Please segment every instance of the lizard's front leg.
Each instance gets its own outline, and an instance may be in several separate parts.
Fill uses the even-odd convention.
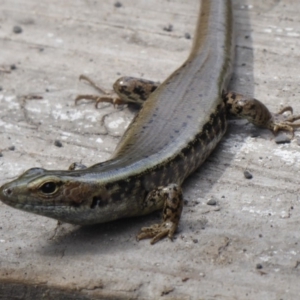
[[[137,240],[152,238],[151,244],[153,244],[167,236],[172,240],[175,232],[178,226],[182,211],[183,205],[183,198],[181,188],[176,184],[170,184],[165,187],[160,187],[150,192],[146,198],[144,204],[144,209],[147,209],[148,206],[160,206],[160,202],[164,202],[163,215],[163,219],[162,223],[153,225],[149,227],[145,227],[141,229],[141,231],[137,236]]]
[[[116,105],[129,104],[134,104],[140,106],[146,101],[151,93],[158,87],[158,83],[153,81],[139,78],[129,77],[122,77],[116,80],[113,86],[113,92],[108,92],[103,89],[94,83],[91,79],[84,75],[81,75],[79,79],[87,82],[103,95],[78,95],[75,99],[75,105],[82,99],[86,99],[95,101],[95,106],[97,107],[99,103],[106,102],[111,103],[115,106]]]
[[[223,99],[226,104],[227,110],[230,114],[246,119],[250,122],[257,126],[266,128],[270,129],[273,133],[277,133],[280,130],[286,130],[290,132],[294,137],[294,129],[300,127],[300,123],[292,123],[295,121],[300,119],[300,115],[293,115],[293,111],[292,107],[288,106],[283,108],[277,113],[271,113],[268,109],[263,103],[256,99],[252,98],[248,98],[240,94],[233,92],[229,92],[227,93],[223,93]],[[289,111],[290,115],[285,116],[283,113]]]

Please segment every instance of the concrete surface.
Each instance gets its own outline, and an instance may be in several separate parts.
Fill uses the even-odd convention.
[[[160,218],[159,212],[146,217],[136,218],[83,228],[66,224],[58,228],[56,221],[19,211],[0,203],[0,299],[261,299],[299,299],[300,258],[299,225],[300,214],[299,185],[300,149],[296,137],[290,144],[276,145],[272,133],[266,130],[257,130],[244,120],[233,120],[225,137],[208,161],[184,185],[185,204],[178,234],[174,242],[164,240],[153,246],[147,241],[136,242],[135,237],[140,228],[151,224]],[[107,160],[134,114],[126,107],[115,109],[110,104],[103,104],[96,110],[90,101],[75,107],[73,100],[78,93],[94,92],[90,87],[78,82],[78,76],[83,73],[95,79],[105,88],[109,89],[116,78],[122,75],[138,76],[155,80],[162,80],[183,62],[190,50],[191,40],[186,38],[186,32],[193,36],[199,1],[163,0],[143,1],[121,0],[122,7],[115,7],[115,1],[74,1],[0,0],[0,141],[0,185],[12,179],[30,167],[43,167],[49,169],[65,169],[76,160],[88,165]],[[234,5],[237,36],[237,57],[231,89],[251,95],[262,100],[274,111],[287,104],[293,105],[295,112],[300,112],[299,60],[300,52],[300,2],[296,0],[235,1]],[[23,96],[32,94],[42,96],[44,99],[23,101]],[[243,174],[248,169],[254,177],[249,180]],[[13,28],[18,25],[22,28],[22,33],[14,33]],[[217,206],[206,205],[209,199],[216,200]],[[62,143],[62,147],[54,146],[57,139]],[[171,24],[173,31],[163,30]]]

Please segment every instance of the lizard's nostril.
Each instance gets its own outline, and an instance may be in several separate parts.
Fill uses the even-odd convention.
[[[6,189],[4,189],[3,192],[4,195],[9,196],[12,194],[12,189],[8,188]]]

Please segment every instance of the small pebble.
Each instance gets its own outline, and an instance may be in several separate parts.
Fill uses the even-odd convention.
[[[290,218],[290,212],[288,211],[282,211],[280,215],[280,218],[285,219]]]
[[[262,264],[258,263],[257,265],[256,263],[256,269],[262,269],[263,268]]]
[[[11,70],[13,70],[17,69],[16,65],[14,64],[13,63],[10,67]]]
[[[184,36],[186,39],[191,39],[191,35],[189,33],[185,33]]]
[[[3,155],[0,151],[0,157],[3,157]]]
[[[209,205],[213,206],[217,204],[216,200],[214,199],[210,199],[207,203],[207,205]]]
[[[198,239],[193,239],[194,244],[195,243],[198,243]]]
[[[17,25],[13,27],[13,32],[17,34],[22,33],[22,28],[19,26]]]
[[[15,146],[12,146],[8,147],[9,150],[14,151],[15,150]]]
[[[163,30],[169,32],[173,31],[173,25],[169,24],[169,25],[164,27]]]
[[[250,132],[252,138],[255,138],[260,136],[260,131],[256,129],[251,130],[251,134]]]
[[[58,147],[62,147],[63,146],[61,142],[62,141],[56,140],[55,140],[54,145]]]
[[[275,141],[277,144],[290,143],[291,141],[290,137],[288,136],[284,133],[281,133],[277,135],[275,139]]]
[[[122,3],[118,1],[114,3],[114,6],[118,8],[121,7],[122,7]]]
[[[244,173],[244,177],[247,179],[252,179],[253,177],[253,175],[247,170],[245,170]]]

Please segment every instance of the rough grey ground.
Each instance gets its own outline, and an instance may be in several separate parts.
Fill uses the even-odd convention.
[[[174,242],[164,240],[153,246],[147,241],[136,242],[135,237],[140,228],[151,224],[161,217],[157,214],[84,228],[68,225],[57,228],[56,221],[18,211],[0,203],[0,299],[9,299],[170,299],[298,299],[300,294],[299,279],[300,274],[299,231],[300,214],[299,187],[300,148],[297,142],[298,133],[290,144],[276,145],[272,134],[266,130],[258,130],[244,120],[233,120],[225,137],[208,161],[184,185],[185,205],[178,234]],[[96,110],[90,101],[75,107],[73,100],[77,94],[94,91],[78,81],[78,76],[83,73],[95,79],[105,88],[109,89],[116,78],[122,75],[131,75],[161,81],[183,62],[189,51],[192,40],[185,38],[185,33],[193,34],[197,15],[198,1],[143,1],[121,0],[122,6],[117,8],[114,1],[73,1],[1,0],[0,5],[0,151],[0,185],[33,166],[51,169],[65,169],[76,160],[88,165],[107,160],[134,114],[127,107],[115,109],[110,104],[103,104]],[[237,57],[231,89],[261,98],[274,112],[286,104],[293,105],[295,112],[300,112],[299,60],[300,52],[300,2],[296,0],[236,1],[234,3],[237,37]],[[41,95],[43,99],[22,101],[24,94]],[[243,172],[248,169],[253,175],[253,179],[245,179]],[[14,33],[12,28],[17,25],[22,26],[22,33]],[[211,199],[217,200],[216,207],[205,204]],[[55,140],[61,141],[63,147],[54,146]],[[173,24],[173,31],[169,32],[163,29]]]

